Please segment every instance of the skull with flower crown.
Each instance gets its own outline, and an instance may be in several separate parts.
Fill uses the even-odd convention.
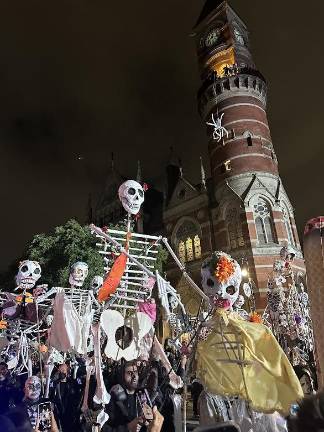
[[[216,307],[228,309],[232,307],[239,295],[239,290],[242,279],[242,275],[240,266],[237,261],[233,259],[230,255],[220,251],[216,251],[212,255],[204,261],[201,268],[202,283],[203,291],[207,294],[211,301]]]

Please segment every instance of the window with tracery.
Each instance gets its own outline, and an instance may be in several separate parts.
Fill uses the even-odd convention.
[[[284,219],[284,222],[287,234],[287,237],[290,244],[295,245],[295,239],[291,224],[290,218],[289,214],[285,205],[283,205],[281,206]]]
[[[181,224],[176,232],[175,237],[175,241],[177,245],[178,255],[180,261],[184,263],[196,260],[201,258],[201,244],[200,231],[199,226],[190,220],[186,220]]]
[[[253,207],[255,219],[255,223],[258,241],[260,245],[261,244],[275,243],[276,239],[270,206],[266,201],[261,198],[259,198],[257,203]]]
[[[231,249],[235,249],[237,248],[245,245],[242,229],[242,225],[241,223],[239,211],[235,208],[231,208],[233,209],[228,210],[226,215],[227,227],[229,238],[230,247]]]

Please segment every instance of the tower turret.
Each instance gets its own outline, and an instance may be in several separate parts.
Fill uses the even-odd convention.
[[[282,185],[278,170],[278,162],[273,145],[266,112],[267,94],[266,80],[256,67],[250,49],[249,34],[245,24],[229,5],[227,1],[207,0],[194,29],[199,70],[202,83],[197,95],[199,113],[207,129],[211,173],[218,205],[213,214],[216,248],[230,252],[236,259],[245,261],[249,265],[250,275],[256,282],[259,307],[263,307],[269,272],[282,247],[286,245],[294,248],[296,258],[294,263],[296,271],[304,271],[304,266],[291,203]]]

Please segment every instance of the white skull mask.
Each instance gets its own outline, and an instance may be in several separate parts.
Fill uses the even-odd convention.
[[[72,265],[70,274],[69,278],[69,282],[71,286],[83,287],[82,286],[86,278],[88,275],[88,265],[84,262],[77,262]]]
[[[178,298],[177,300],[176,296],[169,294],[168,296],[169,306],[171,310],[172,311],[173,311],[178,307],[179,303]]]
[[[16,277],[16,282],[18,287],[24,289],[32,289],[35,285],[41,276],[41,267],[37,261],[33,261],[25,260],[20,263]]]
[[[52,325],[54,317],[53,315],[48,315],[46,318],[46,325],[49,327]]]
[[[98,293],[99,290],[103,284],[103,277],[98,275],[96,275],[92,280],[91,285],[91,289],[95,292],[93,293]]]
[[[214,252],[211,257],[204,261],[201,268],[202,284],[203,290],[213,302],[214,299],[219,300],[227,300],[231,308],[238,297],[242,276],[241,269],[238,263],[227,254],[223,252]]]
[[[129,213],[134,215],[139,213],[141,205],[144,201],[144,191],[141,185],[137,182],[133,180],[128,180],[122,184],[119,188],[118,192],[119,198],[125,210]]]

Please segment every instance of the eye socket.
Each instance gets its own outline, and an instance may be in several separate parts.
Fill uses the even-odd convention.
[[[128,192],[130,196],[131,195],[135,195],[136,191],[135,188],[129,188]]]
[[[233,295],[236,291],[235,287],[232,285],[230,287],[229,285],[226,289],[226,293],[230,295]]]
[[[142,197],[144,196],[144,194],[142,190],[140,188],[138,191],[139,196]]]
[[[214,281],[212,279],[208,278],[206,282],[207,284],[207,286],[212,287],[214,286]]]
[[[40,274],[40,272],[41,272],[39,268],[36,268],[34,271],[35,274]]]
[[[28,270],[28,266],[27,265],[23,265],[21,269],[22,272],[27,272]]]
[[[97,283],[93,283],[93,287],[96,288],[100,285]]]

